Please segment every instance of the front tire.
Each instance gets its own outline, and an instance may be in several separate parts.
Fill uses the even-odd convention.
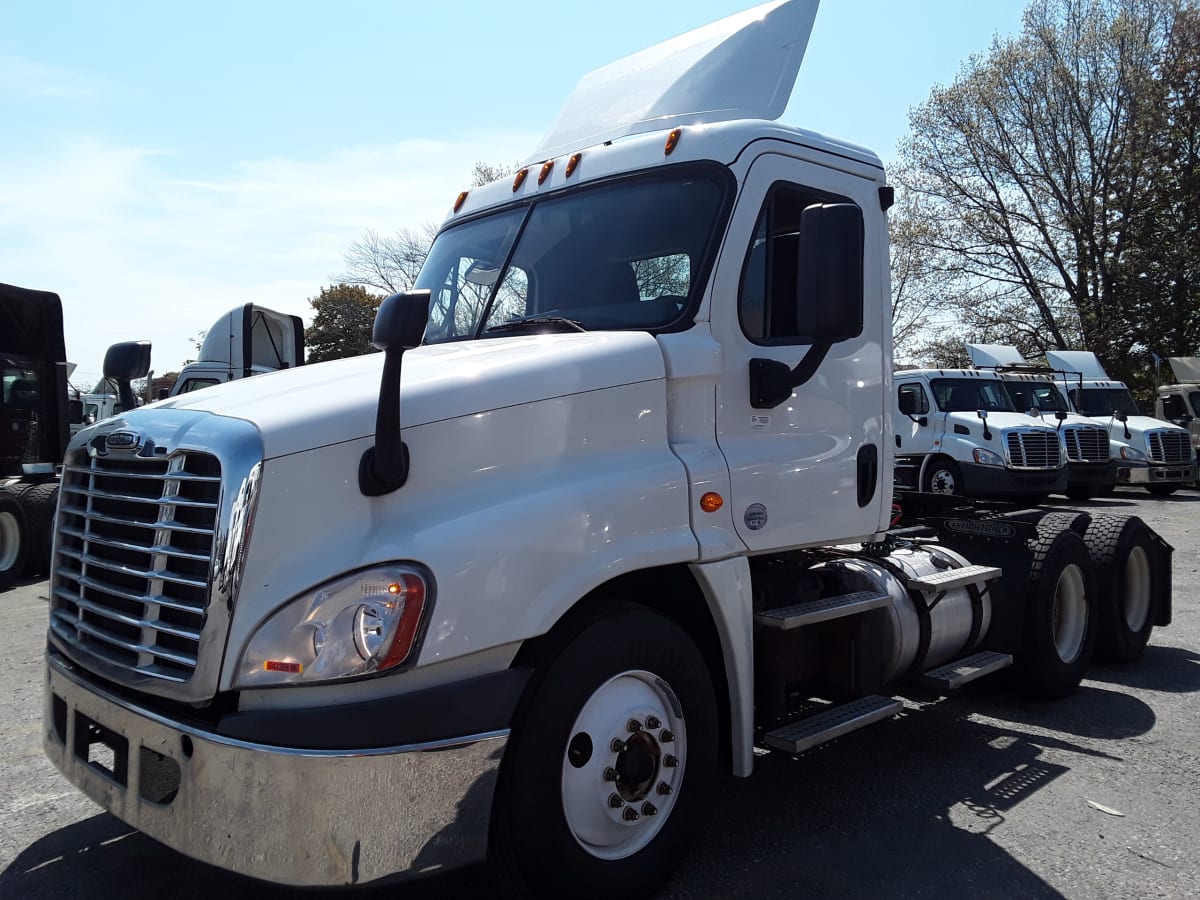
[[[716,774],[718,723],[716,699],[706,662],[691,638],[669,618],[648,609],[628,606],[601,618],[580,631],[538,675],[514,728],[502,767],[493,808],[490,850],[493,860],[522,897],[645,897],[667,880],[684,855]]]
[[[1178,486],[1174,484],[1155,484],[1146,486],[1146,490],[1152,495],[1156,497],[1166,497],[1176,492]]]
[[[1094,485],[1074,485],[1067,488],[1065,493],[1069,499],[1077,501],[1085,501],[1090,499],[1098,493]]]
[[[960,468],[953,460],[939,456],[931,462],[926,472],[923,490],[928,493],[961,496],[965,492]]]

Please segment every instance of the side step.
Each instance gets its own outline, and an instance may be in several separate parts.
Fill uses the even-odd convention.
[[[862,591],[833,596],[791,606],[765,610],[754,615],[755,624],[778,629],[787,630],[836,618],[852,615],[892,604],[892,600],[889,594],[867,591]]]
[[[1013,663],[1013,657],[1009,654],[991,651],[983,651],[947,664],[924,673],[915,679],[922,685],[947,690],[953,690],[984,676],[1008,667]]]
[[[1003,571],[999,568],[980,565],[970,565],[957,568],[947,569],[940,572],[908,580],[908,586],[929,593],[938,593],[984,581],[988,581],[1001,577]]]
[[[903,704],[900,700],[879,696],[868,696],[827,710],[780,727],[764,735],[765,742],[772,747],[794,753],[799,753],[875,722],[889,718],[902,710]]]

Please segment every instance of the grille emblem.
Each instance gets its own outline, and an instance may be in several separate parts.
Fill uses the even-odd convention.
[[[141,437],[139,434],[129,431],[116,431],[107,435],[105,441],[105,447],[109,450],[129,450],[136,449],[140,443]]]

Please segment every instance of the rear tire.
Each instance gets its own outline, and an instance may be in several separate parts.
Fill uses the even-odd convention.
[[[22,496],[22,502],[27,516],[27,530],[29,547],[25,571],[28,576],[41,576],[49,573],[54,521],[60,486],[52,481],[31,486]]]
[[[1154,543],[1150,528],[1139,517],[1106,515],[1093,518],[1085,535],[1085,543],[1096,565],[1098,590],[1097,599],[1099,629],[1096,648],[1097,657],[1107,662],[1126,663],[1134,661],[1142,655],[1151,635],[1154,623],[1154,599],[1158,594],[1160,573],[1154,571]]]
[[[21,504],[15,497],[6,491],[0,490],[0,591],[4,591],[11,587],[23,574],[29,547],[28,542],[26,517]]]
[[[1034,555],[1025,617],[1023,648],[1014,660],[1014,671],[1023,690],[1030,695],[1051,699],[1066,697],[1078,687],[1091,661],[1096,635],[1096,575],[1092,560],[1082,537],[1063,522],[1063,516],[1046,516],[1038,526],[1039,536],[1031,545]]]
[[[716,775],[719,720],[714,692],[706,661],[689,636],[669,618],[648,609],[627,606],[592,623],[572,639],[550,663],[541,669],[515,721],[494,798],[490,846],[492,860],[520,897],[638,897],[648,895],[667,880],[684,855]]]
[[[1176,492],[1178,485],[1172,484],[1156,484],[1146,486],[1146,490],[1152,495],[1158,497],[1163,497],[1168,496]]]

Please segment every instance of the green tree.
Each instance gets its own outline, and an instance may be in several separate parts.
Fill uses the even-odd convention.
[[[995,39],[989,53],[968,59],[954,85],[938,88],[910,114],[911,133],[901,149],[903,186],[924,202],[930,226],[918,243],[930,266],[942,272],[965,337],[1016,344],[1032,355],[1050,348],[1088,348],[1098,353],[1114,374],[1129,377],[1146,347],[1157,337],[1155,326],[1140,316],[1128,283],[1150,276],[1136,251],[1142,236],[1138,220],[1161,170],[1161,73],[1178,14],[1193,6],[1193,0],[1032,0],[1018,36]]]
[[[337,284],[321,290],[318,296],[308,300],[314,311],[312,323],[305,331],[305,341],[308,348],[308,362],[318,362],[376,352],[370,343],[375,314],[383,298],[359,285]]]

